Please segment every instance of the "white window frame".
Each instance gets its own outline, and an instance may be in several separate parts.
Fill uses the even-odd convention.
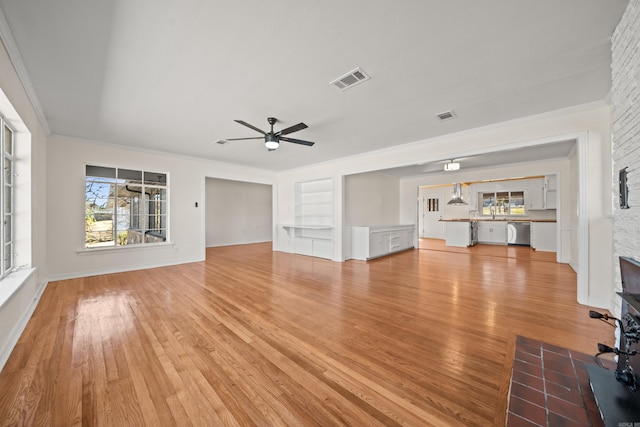
[[[2,173],[0,179],[0,211],[2,215],[2,219],[0,222],[0,280],[15,269],[15,199],[14,195],[15,181],[15,139],[16,132],[7,122],[4,117],[0,114],[0,125],[1,129],[0,142],[0,148],[2,152]],[[7,142],[6,139],[5,130],[8,130],[11,137],[11,148],[9,153],[6,149]],[[6,182],[7,174],[4,172],[8,166],[9,170],[8,175],[12,182]],[[10,206],[8,210],[6,206],[7,196]]]
[[[127,167],[118,167],[93,163],[91,164],[85,164],[84,170],[85,174],[85,204],[86,202],[87,167],[93,167],[106,168],[115,170],[117,178],[119,170],[124,170],[141,172],[143,179],[141,183],[133,184],[141,187],[143,195],[145,193],[145,189],[158,188],[165,190],[165,225],[164,230],[166,230],[163,241],[153,241],[147,242],[144,237],[139,243],[119,245],[117,232],[118,214],[117,202],[114,203],[113,212],[113,244],[96,246],[87,246],[86,219],[83,229],[84,242],[83,243],[83,251],[89,251],[112,250],[134,248],[158,246],[159,245],[165,245],[170,243],[170,233],[169,226],[170,222],[169,215],[170,185],[168,172],[151,172],[150,170],[138,169]],[[144,179],[145,173],[152,174],[164,174],[167,182],[163,185],[145,183]],[[150,230],[146,228],[147,224],[146,218],[143,222],[144,226],[140,231],[142,236],[146,236]],[[149,218],[148,206],[145,204],[142,217]],[[86,214],[86,204],[84,213]],[[119,182],[114,185],[119,185]]]

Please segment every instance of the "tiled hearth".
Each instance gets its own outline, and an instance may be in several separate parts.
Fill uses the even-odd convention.
[[[599,414],[590,386],[585,364],[596,365],[592,355],[583,354],[528,338],[517,336],[511,380],[509,402],[506,426],[511,427],[550,426],[554,427],[573,426],[577,427],[594,426],[604,426]],[[611,361],[609,368],[614,367]]]

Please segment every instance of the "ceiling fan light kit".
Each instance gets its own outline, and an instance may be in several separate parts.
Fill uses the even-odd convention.
[[[241,120],[235,120],[236,122],[245,126],[262,134],[262,137],[233,138],[217,140],[217,142],[221,144],[231,141],[259,139],[264,139],[267,150],[272,151],[276,150],[280,145],[280,141],[284,141],[307,146],[313,146],[314,142],[291,138],[283,136],[285,135],[302,130],[308,127],[307,125],[302,122],[274,133],[273,127],[276,122],[277,124],[277,119],[270,116],[267,120],[271,127],[270,131],[266,132],[248,123]]]

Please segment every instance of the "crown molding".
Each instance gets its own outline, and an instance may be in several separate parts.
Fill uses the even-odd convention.
[[[21,55],[3,11],[0,6],[0,39],[4,45],[13,66],[36,115],[47,137],[51,135],[51,131],[43,110],[25,66]]]

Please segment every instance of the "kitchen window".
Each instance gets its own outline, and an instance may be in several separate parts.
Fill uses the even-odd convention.
[[[85,185],[85,248],[114,247],[145,244],[162,243],[167,241],[168,232],[167,223],[168,191],[167,174],[147,171],[87,165]]]
[[[491,216],[512,216],[525,215],[524,198],[524,191],[497,191],[499,192],[482,193],[482,215]]]

